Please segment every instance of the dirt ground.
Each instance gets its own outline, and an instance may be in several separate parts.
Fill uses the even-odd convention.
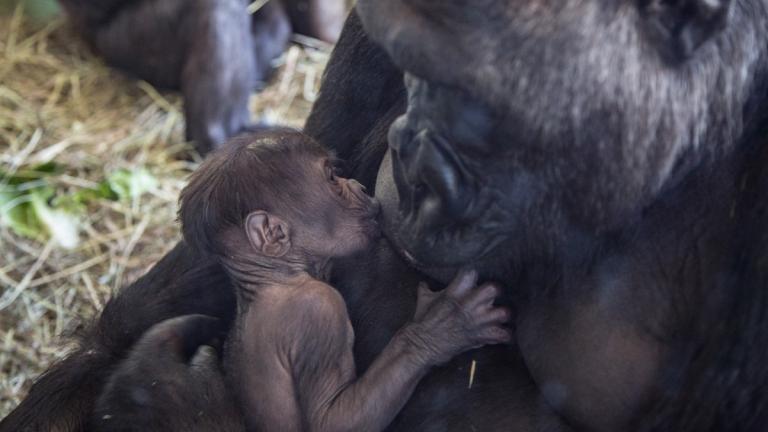
[[[200,159],[183,139],[183,121],[178,94],[158,91],[147,83],[135,80],[105,66],[82,45],[60,17],[44,24],[30,24],[19,13],[0,17],[0,419],[22,399],[35,377],[53,361],[64,356],[71,345],[67,335],[96,315],[114,291],[137,278],[174,245],[179,236],[175,218],[178,193]],[[300,126],[314,100],[330,47],[308,41],[293,45],[279,62],[279,72],[267,89],[252,98],[253,115],[281,124]]]

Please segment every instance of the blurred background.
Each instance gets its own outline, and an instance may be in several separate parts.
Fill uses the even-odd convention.
[[[188,175],[201,160],[191,144],[184,141],[184,118],[179,94],[162,91],[111,68],[89,50],[66,21],[54,0],[0,0],[0,418],[5,416],[24,395],[37,375],[67,352],[69,337],[93,317],[117,288],[138,278],[180,239],[175,219],[178,194]],[[250,106],[253,117],[280,124],[301,126],[317,94],[320,79],[332,45],[298,36],[276,63],[277,72],[264,90],[251,96]]]

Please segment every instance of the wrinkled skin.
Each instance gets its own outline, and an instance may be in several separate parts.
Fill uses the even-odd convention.
[[[415,387],[431,368],[444,363],[457,354],[480,346],[509,340],[509,333],[498,325],[510,316],[504,309],[491,307],[498,288],[490,284],[475,286],[477,274],[468,272],[461,275],[442,292],[428,294],[423,290],[418,300],[417,314],[398,331],[363,374],[357,374],[352,349],[354,337],[344,302],[337,291],[322,282],[299,277],[282,281],[274,275],[262,279],[258,288],[237,280],[237,287],[256,293],[248,304],[241,304],[224,358],[225,367],[245,418],[248,430],[283,431],[381,431],[388,425],[410,397]],[[160,411],[164,396],[149,390]],[[149,370],[148,376],[155,376],[162,371]],[[192,410],[183,410],[179,413],[193,414]],[[107,386],[106,394],[114,394]]]
[[[362,370],[413,311],[417,284],[427,274],[445,281],[458,261],[471,259],[484,277],[503,281],[506,303],[516,311],[518,345],[510,348],[485,348],[457,358],[426,377],[390,429],[394,430],[643,431],[760,431],[766,425],[768,341],[766,283],[768,184],[765,115],[768,110],[766,58],[768,9],[765,0],[706,1],[716,9],[705,14],[704,2],[609,1],[433,2],[406,9],[413,2],[362,0],[357,6],[373,42],[352,15],[329,64],[322,92],[305,130],[348,161],[347,174],[360,180],[382,201],[387,238],[372,252],[339,266],[332,283],[343,292],[356,335],[355,356]],[[96,366],[81,361],[52,369],[2,427],[22,424],[34,407],[43,425],[61,411],[87,416],[88,399],[66,403],[45,394],[53,382],[81,386],[69,377],[75,367],[99,385]],[[467,388],[468,366],[473,359],[478,364],[472,389]],[[728,7],[724,21],[716,7]],[[403,69],[409,72],[407,97]],[[446,227],[449,236],[433,235]]]

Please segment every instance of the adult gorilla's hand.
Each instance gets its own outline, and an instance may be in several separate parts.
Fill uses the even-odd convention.
[[[222,334],[223,328],[217,319],[201,315],[186,315],[161,322],[145,333],[110,377],[97,402],[93,420],[94,429],[102,431],[208,431],[212,430],[233,431],[244,430],[242,418],[224,381],[216,353],[209,344]]]

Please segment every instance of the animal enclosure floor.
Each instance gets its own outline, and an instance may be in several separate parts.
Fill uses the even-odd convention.
[[[0,17],[0,217],[6,216],[0,225],[0,418],[4,417],[23,397],[36,376],[71,348],[66,337],[96,314],[116,289],[136,279],[175,244],[180,235],[175,221],[178,192],[200,159],[183,139],[183,118],[179,95],[161,91],[105,66],[75,36],[61,18],[45,24],[30,24],[18,15]],[[254,117],[266,118],[277,124],[300,126],[309,112],[331,47],[306,43],[292,46],[279,62],[279,71],[267,89],[251,98]]]

